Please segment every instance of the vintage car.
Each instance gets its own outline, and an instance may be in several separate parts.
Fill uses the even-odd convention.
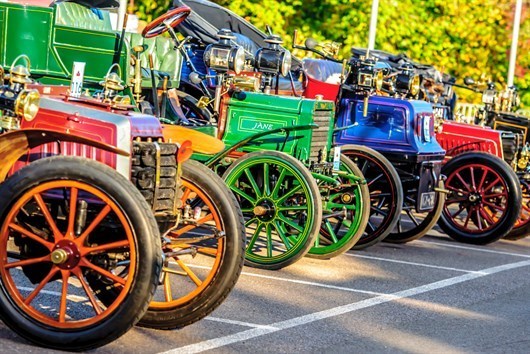
[[[280,96],[272,94],[270,87],[261,92],[241,89],[260,80],[257,75],[239,76],[240,72],[245,68],[244,49],[232,41],[235,37],[229,30],[220,30],[218,34],[219,40],[208,47],[204,54],[204,59],[210,69],[216,71],[216,87],[214,91],[212,115],[216,123],[201,125],[200,129],[209,128],[228,146],[226,150],[210,159],[202,159],[205,163],[221,172],[224,167],[223,178],[238,197],[245,217],[250,240],[247,249],[247,264],[272,269],[296,260],[290,254],[290,244],[280,253],[285,238],[290,234],[295,220],[300,226],[309,224],[316,218],[307,207],[295,203],[296,209],[280,205],[287,201],[293,203],[292,197],[286,200],[284,193],[260,192],[264,190],[278,190],[273,186],[284,179],[282,169],[277,170],[278,163],[277,152],[286,153],[285,161],[297,161],[306,171],[305,181],[300,180],[294,185],[301,184],[294,190],[299,190],[306,182],[314,183],[322,198],[322,224],[312,231],[313,237],[319,232],[319,237],[306,247],[309,256],[327,259],[349,250],[360,238],[368,221],[369,208],[368,189],[363,182],[362,173],[346,156],[341,156],[339,149],[331,151],[334,104],[328,101]],[[273,82],[281,72],[290,69],[290,53],[279,47],[280,38],[271,35],[268,47],[263,49],[260,55],[267,64],[267,68],[261,67],[264,81]],[[278,213],[285,210],[303,211],[306,223],[300,223],[298,219],[286,220],[289,215]],[[162,23],[185,7],[177,7],[152,23]],[[268,240],[259,241],[262,228],[269,234]],[[144,36],[149,36],[149,31],[162,32],[148,25],[144,31]],[[201,74],[194,72],[198,81],[202,82]],[[266,251],[257,244],[267,243]],[[173,28],[166,28],[174,39]],[[271,174],[266,178],[261,178],[261,174]],[[266,215],[260,215],[261,210],[267,210]],[[338,172],[342,165],[343,174]],[[272,256],[270,249],[274,249]]]
[[[270,35],[265,34],[237,15],[226,9],[209,1],[197,0],[174,1],[175,6],[189,6],[193,11],[177,28],[187,39],[186,45],[181,46],[181,53],[185,60],[186,65],[182,69],[180,89],[198,100],[202,97],[210,97],[211,101],[215,93],[215,81],[207,77],[202,81],[190,80],[196,73],[212,73],[206,66],[203,60],[204,53],[207,44],[215,43],[217,31],[223,27],[232,29],[237,44],[244,48],[249,63],[258,52],[271,47]],[[366,230],[353,248],[358,249],[364,248],[376,243],[388,235],[394,228],[399,218],[403,196],[398,174],[388,160],[376,151],[366,146],[348,144],[347,146],[341,146],[342,153],[353,159],[362,168],[362,172],[369,186],[370,194],[370,216]],[[248,72],[244,73],[235,78],[240,89],[247,91],[260,91],[260,76],[267,80],[268,73],[262,74],[263,67],[256,69],[251,64]],[[293,89],[297,96],[303,95],[315,99],[315,95],[307,96],[302,83],[298,81],[292,81],[279,74],[271,92],[286,96],[293,95]],[[292,56],[291,73],[298,75],[302,67],[302,61]],[[210,114],[196,111],[199,120],[206,121],[210,120]]]
[[[54,139],[49,143],[33,147],[15,163],[14,170],[46,157],[58,155],[79,156],[102,162],[132,181],[150,213],[161,234],[157,241],[164,257],[160,276],[155,277],[158,286],[145,314],[140,320],[139,325],[166,329],[186,326],[202,318],[218,307],[234,286],[243,267],[245,239],[242,216],[234,197],[220,178],[201,164],[188,160],[192,153],[190,141],[195,141],[195,151],[206,153],[223,149],[221,142],[204,134],[182,128],[179,134],[172,133],[170,142],[164,135],[163,126],[156,117],[130,111],[130,106],[114,95],[115,100],[109,100],[113,76],[108,77],[100,97],[71,97],[66,86],[32,84],[26,66],[13,64],[9,78],[9,90],[15,91],[25,87],[40,92],[42,97],[38,115],[17,121],[6,115],[1,118],[1,125],[9,130],[29,131],[43,129],[59,136],[70,134],[85,140],[89,138],[102,146],[110,146],[131,155],[129,159],[65,139]],[[127,264],[127,258],[114,250],[106,254],[107,249],[103,247],[95,258],[96,265],[75,263],[80,269],[75,272],[95,289],[89,296],[92,302],[98,302],[104,308],[123,298],[122,279],[110,275],[109,271],[118,265]],[[64,321],[64,311],[59,319],[42,320],[44,315],[32,308],[28,310],[28,316],[34,316],[34,323],[53,323],[73,333],[75,328],[85,329],[94,322],[85,318]],[[56,271],[44,270],[29,278],[32,283],[45,285],[54,278]],[[46,249],[27,241],[22,247],[41,260],[46,254]],[[72,346],[89,345],[72,334]],[[109,213],[106,209],[97,215],[99,222]],[[60,216],[67,212],[56,208],[53,213]],[[111,224],[104,223],[107,230],[116,230]],[[101,308],[94,308],[95,314],[98,318]],[[28,282],[16,285],[27,287]],[[100,244],[104,241],[97,239],[95,243]],[[17,322],[11,326],[17,330]],[[60,342],[56,348],[64,348]],[[31,230],[38,230],[38,225]]]
[[[85,350],[101,346],[119,337],[134,325],[144,314],[158,284],[162,262],[160,235],[155,218],[147,202],[131,182],[115,169],[87,157],[47,156],[20,169],[14,167],[17,161],[34,151],[62,142],[63,146],[72,146],[128,164],[131,160],[128,150],[73,133],[42,128],[20,129],[22,122],[39,119],[39,93],[20,84],[0,85],[0,155],[2,162],[0,169],[0,317],[4,323],[25,338],[39,345],[64,350]],[[114,293],[103,302],[96,294],[110,285],[114,287]]]
[[[520,184],[516,174],[510,165],[517,159],[520,141],[516,134],[509,132],[495,131],[491,129],[448,120],[453,116],[455,111],[456,95],[453,89],[455,80],[447,75],[443,75],[432,66],[417,63],[402,55],[395,55],[381,51],[371,51],[380,61],[387,64],[394,73],[402,67],[409,73],[420,74],[419,90],[413,95],[433,104],[438,126],[436,138],[447,152],[442,172],[447,178],[445,184],[449,192],[438,224],[448,235],[459,241],[478,244],[486,244],[510,235],[515,223],[522,228],[524,219],[528,219],[527,212],[521,210],[521,188],[516,186]],[[363,51],[354,51],[358,57]],[[392,86],[398,85],[393,81]]]

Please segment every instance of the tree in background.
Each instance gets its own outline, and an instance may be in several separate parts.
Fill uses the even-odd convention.
[[[456,77],[461,81],[466,75],[476,79],[483,75],[498,83],[500,88],[505,85],[507,73],[515,0],[380,0],[376,48],[395,53],[404,53],[414,60],[435,65],[439,69]],[[343,44],[342,56],[348,56],[350,47],[366,47],[372,0],[215,0],[221,5],[229,8],[262,29],[268,24],[274,32],[282,36],[289,49],[292,35],[295,28],[305,37],[311,36],[320,41],[334,41]],[[530,57],[526,55],[530,47],[530,22],[526,21],[530,0],[525,0],[519,41],[518,60],[515,83],[520,88],[524,106],[530,106]],[[143,19],[150,21],[170,8],[171,0],[136,0],[134,10]],[[480,100],[479,96],[460,89],[459,94],[466,100]]]

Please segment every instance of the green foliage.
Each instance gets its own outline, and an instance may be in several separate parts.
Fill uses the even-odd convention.
[[[514,0],[380,0],[376,44],[376,48],[396,53],[404,53],[414,60],[435,65],[438,69],[456,76],[460,83],[466,75],[477,79],[483,75],[498,83],[500,89],[506,84],[514,7]],[[276,34],[280,34],[289,49],[294,29],[298,29],[303,38],[310,36],[320,41],[333,41],[343,44],[341,55],[347,57],[352,46],[367,47],[371,6],[372,0],[216,0],[219,4],[229,8],[262,29],[268,24]],[[530,1],[525,0],[519,43],[516,85],[520,88],[523,104],[530,108],[530,57],[526,55],[530,47],[530,21],[525,21]],[[151,1],[137,1],[136,11],[147,21],[168,10],[170,1],[161,0]],[[462,90],[458,92],[466,100],[478,100],[478,96]],[[298,52],[299,57],[307,54]]]

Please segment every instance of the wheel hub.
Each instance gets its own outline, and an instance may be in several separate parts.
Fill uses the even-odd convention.
[[[341,201],[344,203],[350,203],[352,200],[353,199],[352,195],[348,193],[344,193],[341,197]]]
[[[269,221],[274,218],[275,213],[275,209],[274,204],[271,200],[266,199],[261,201],[257,202],[259,204],[254,207],[253,211],[254,215],[260,219],[262,221]]]
[[[473,204],[477,204],[481,202],[482,200],[481,194],[471,193],[468,198],[469,202]]]
[[[52,263],[62,269],[71,269],[77,266],[80,260],[80,253],[77,246],[74,242],[67,240],[61,240],[55,245],[54,249],[51,254],[51,259]]]

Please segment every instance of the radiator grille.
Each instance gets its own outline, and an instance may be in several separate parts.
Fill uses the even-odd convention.
[[[314,118],[314,123],[320,126],[316,129],[312,130],[312,140],[310,154],[310,162],[317,162],[319,155],[324,152],[328,153],[328,137],[330,133],[330,123],[332,111],[315,111]]]

